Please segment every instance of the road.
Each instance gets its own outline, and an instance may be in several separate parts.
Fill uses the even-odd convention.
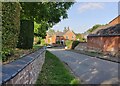
[[[119,63],[116,63],[104,60],[98,58],[92,57],[86,55],[80,54],[74,52],[68,51],[63,50],[65,49],[58,49],[48,48],[50,49],[46,49],[48,50],[55,55],[62,61],[68,64],[68,65],[72,71],[79,79],[84,81],[87,84],[114,84],[118,83],[118,67]]]

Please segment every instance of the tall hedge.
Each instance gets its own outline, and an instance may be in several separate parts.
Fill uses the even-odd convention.
[[[34,33],[34,23],[32,21],[28,20],[21,20],[20,23],[21,21],[20,26],[20,31],[18,43],[17,47],[19,48],[26,49],[31,49],[33,47]]]
[[[19,31],[20,27],[19,29],[20,23],[20,9],[21,11],[20,6],[20,4],[16,2],[3,2],[2,5],[2,52],[3,56],[11,53],[11,51],[15,49],[17,43],[19,32]]]
[[[73,41],[72,46],[71,48],[74,49],[80,42],[76,40],[77,41]]]

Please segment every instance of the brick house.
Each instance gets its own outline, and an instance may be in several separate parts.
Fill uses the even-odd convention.
[[[50,35],[47,34],[46,39],[45,40],[47,44],[56,44],[57,42],[61,42],[59,43],[64,45],[64,42],[67,40],[76,40],[76,36],[74,32],[72,30],[68,29],[69,30],[61,32],[59,31],[55,32],[55,34],[50,36]]]

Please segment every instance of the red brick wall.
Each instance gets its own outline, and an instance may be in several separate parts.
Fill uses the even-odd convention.
[[[116,36],[118,35],[114,36],[88,36],[87,41],[87,47],[90,48],[98,50],[101,50],[105,52],[118,52],[120,49],[120,36]]]

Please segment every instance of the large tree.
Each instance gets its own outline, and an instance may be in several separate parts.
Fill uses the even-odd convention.
[[[39,24],[40,24],[39,28],[38,29],[38,33],[34,33],[39,36],[45,37],[44,33],[45,34],[46,32],[45,31],[49,28],[56,24],[57,23],[61,21],[61,19],[64,19],[68,17],[67,12],[67,11],[71,6],[71,5],[75,4],[72,2],[22,2],[20,3],[22,8],[21,15],[21,19],[30,20],[34,21]],[[42,34],[44,35],[41,35]]]

